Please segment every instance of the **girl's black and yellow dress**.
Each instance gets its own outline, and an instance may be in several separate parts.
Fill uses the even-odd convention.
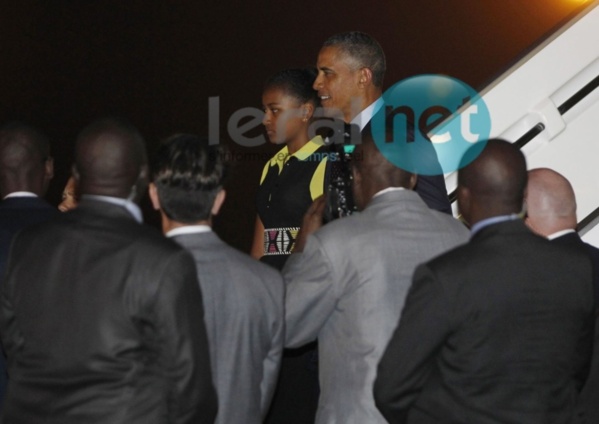
[[[289,156],[287,145],[276,153],[264,167],[257,195],[257,212],[264,226],[264,251],[261,260],[281,270],[285,262],[293,250],[294,242],[302,222],[303,216],[313,201],[323,194],[327,156],[327,150],[320,135],[308,142],[297,151]]]
[[[290,156],[287,145],[276,153],[264,167],[257,196],[257,212],[264,226],[264,253],[260,260],[280,270],[291,253],[304,215],[314,199],[322,195],[324,191],[328,149],[323,144],[322,138],[317,136]],[[314,422],[319,395],[316,350],[316,342],[298,349],[285,349],[278,384],[266,423],[306,424]]]

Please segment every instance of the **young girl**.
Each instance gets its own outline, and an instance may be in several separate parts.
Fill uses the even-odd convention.
[[[315,199],[323,194],[327,156],[322,137],[309,138],[309,127],[315,110],[319,105],[317,93],[312,87],[316,74],[316,70],[302,69],[287,69],[276,74],[266,81],[262,99],[265,115],[263,121],[269,140],[273,143],[283,146],[264,166],[257,197],[257,213],[252,256],[281,270],[292,251],[304,214]],[[286,349],[284,352],[279,381],[266,423],[306,424],[314,422],[319,395],[316,353],[316,344],[312,343],[299,349]]]
[[[317,93],[312,87],[316,74],[316,70],[304,69],[287,69],[276,74],[266,81],[262,99],[265,115],[263,121],[267,135],[271,143],[284,146],[264,166],[257,197],[257,215],[252,252],[252,256],[280,269],[293,250],[294,242],[304,214],[313,201],[323,194],[326,162],[326,152],[321,136],[309,139],[309,128],[314,111],[319,104]]]

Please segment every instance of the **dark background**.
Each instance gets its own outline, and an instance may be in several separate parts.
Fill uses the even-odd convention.
[[[278,149],[270,145],[249,148],[232,144],[225,127],[231,114],[243,107],[261,107],[261,91],[263,80],[280,69],[314,64],[321,44],[329,36],[342,31],[361,30],[374,36],[384,48],[388,63],[386,87],[406,77],[423,73],[442,73],[458,78],[479,90],[529,49],[584,6],[581,0],[515,0],[325,1],[283,2],[108,0],[90,1],[25,0],[0,2],[0,121],[21,120],[31,123],[49,135],[53,144],[56,172],[47,198],[56,205],[69,174],[74,141],[78,132],[95,118],[107,115],[123,116],[133,122],[147,139],[151,153],[162,138],[177,132],[189,132],[208,135],[208,98],[219,96],[220,138],[235,154],[234,171],[227,185],[228,199],[215,224],[216,231],[228,242],[243,250],[249,250],[255,215],[253,200],[264,161]],[[158,218],[145,202],[144,207],[147,222],[158,226]]]

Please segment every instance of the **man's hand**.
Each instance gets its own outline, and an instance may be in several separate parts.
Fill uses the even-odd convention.
[[[308,209],[303,218],[302,225],[297,237],[293,251],[298,253],[303,251],[307,238],[311,234],[318,230],[323,224],[323,217],[326,204],[326,200],[324,196],[321,196],[316,199]]]

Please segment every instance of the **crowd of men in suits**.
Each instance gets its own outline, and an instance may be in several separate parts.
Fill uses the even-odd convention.
[[[576,233],[576,201],[566,178],[548,168],[527,172],[525,157],[512,143],[491,139],[478,157],[458,172],[458,208],[470,228],[443,211],[448,203],[441,178],[425,179],[390,164],[377,148],[367,128],[379,98],[385,59],[377,42],[362,32],[337,35],[323,47],[318,59],[319,76],[314,86],[326,105],[343,111],[343,120],[359,125],[362,135],[353,169],[354,194],[360,213],[322,225],[325,199],[318,199],[307,212],[294,251],[281,274],[226,245],[211,231],[211,220],[225,200],[226,154],[206,139],[183,133],[165,140],[150,171],[143,138],[131,124],[111,117],[93,122],[77,136],[73,172],[82,199],[76,209],[61,214],[42,200],[53,173],[47,138],[25,124],[10,124],[0,129],[0,272],[0,331],[9,378],[0,420],[4,423],[260,423],[265,419],[276,383],[283,347],[295,347],[319,339],[320,398],[315,423],[598,423],[596,361],[592,361],[599,265],[598,250],[582,242]],[[164,236],[143,224],[138,202],[147,191],[161,217]],[[351,99],[363,100],[357,111],[349,108]]]

